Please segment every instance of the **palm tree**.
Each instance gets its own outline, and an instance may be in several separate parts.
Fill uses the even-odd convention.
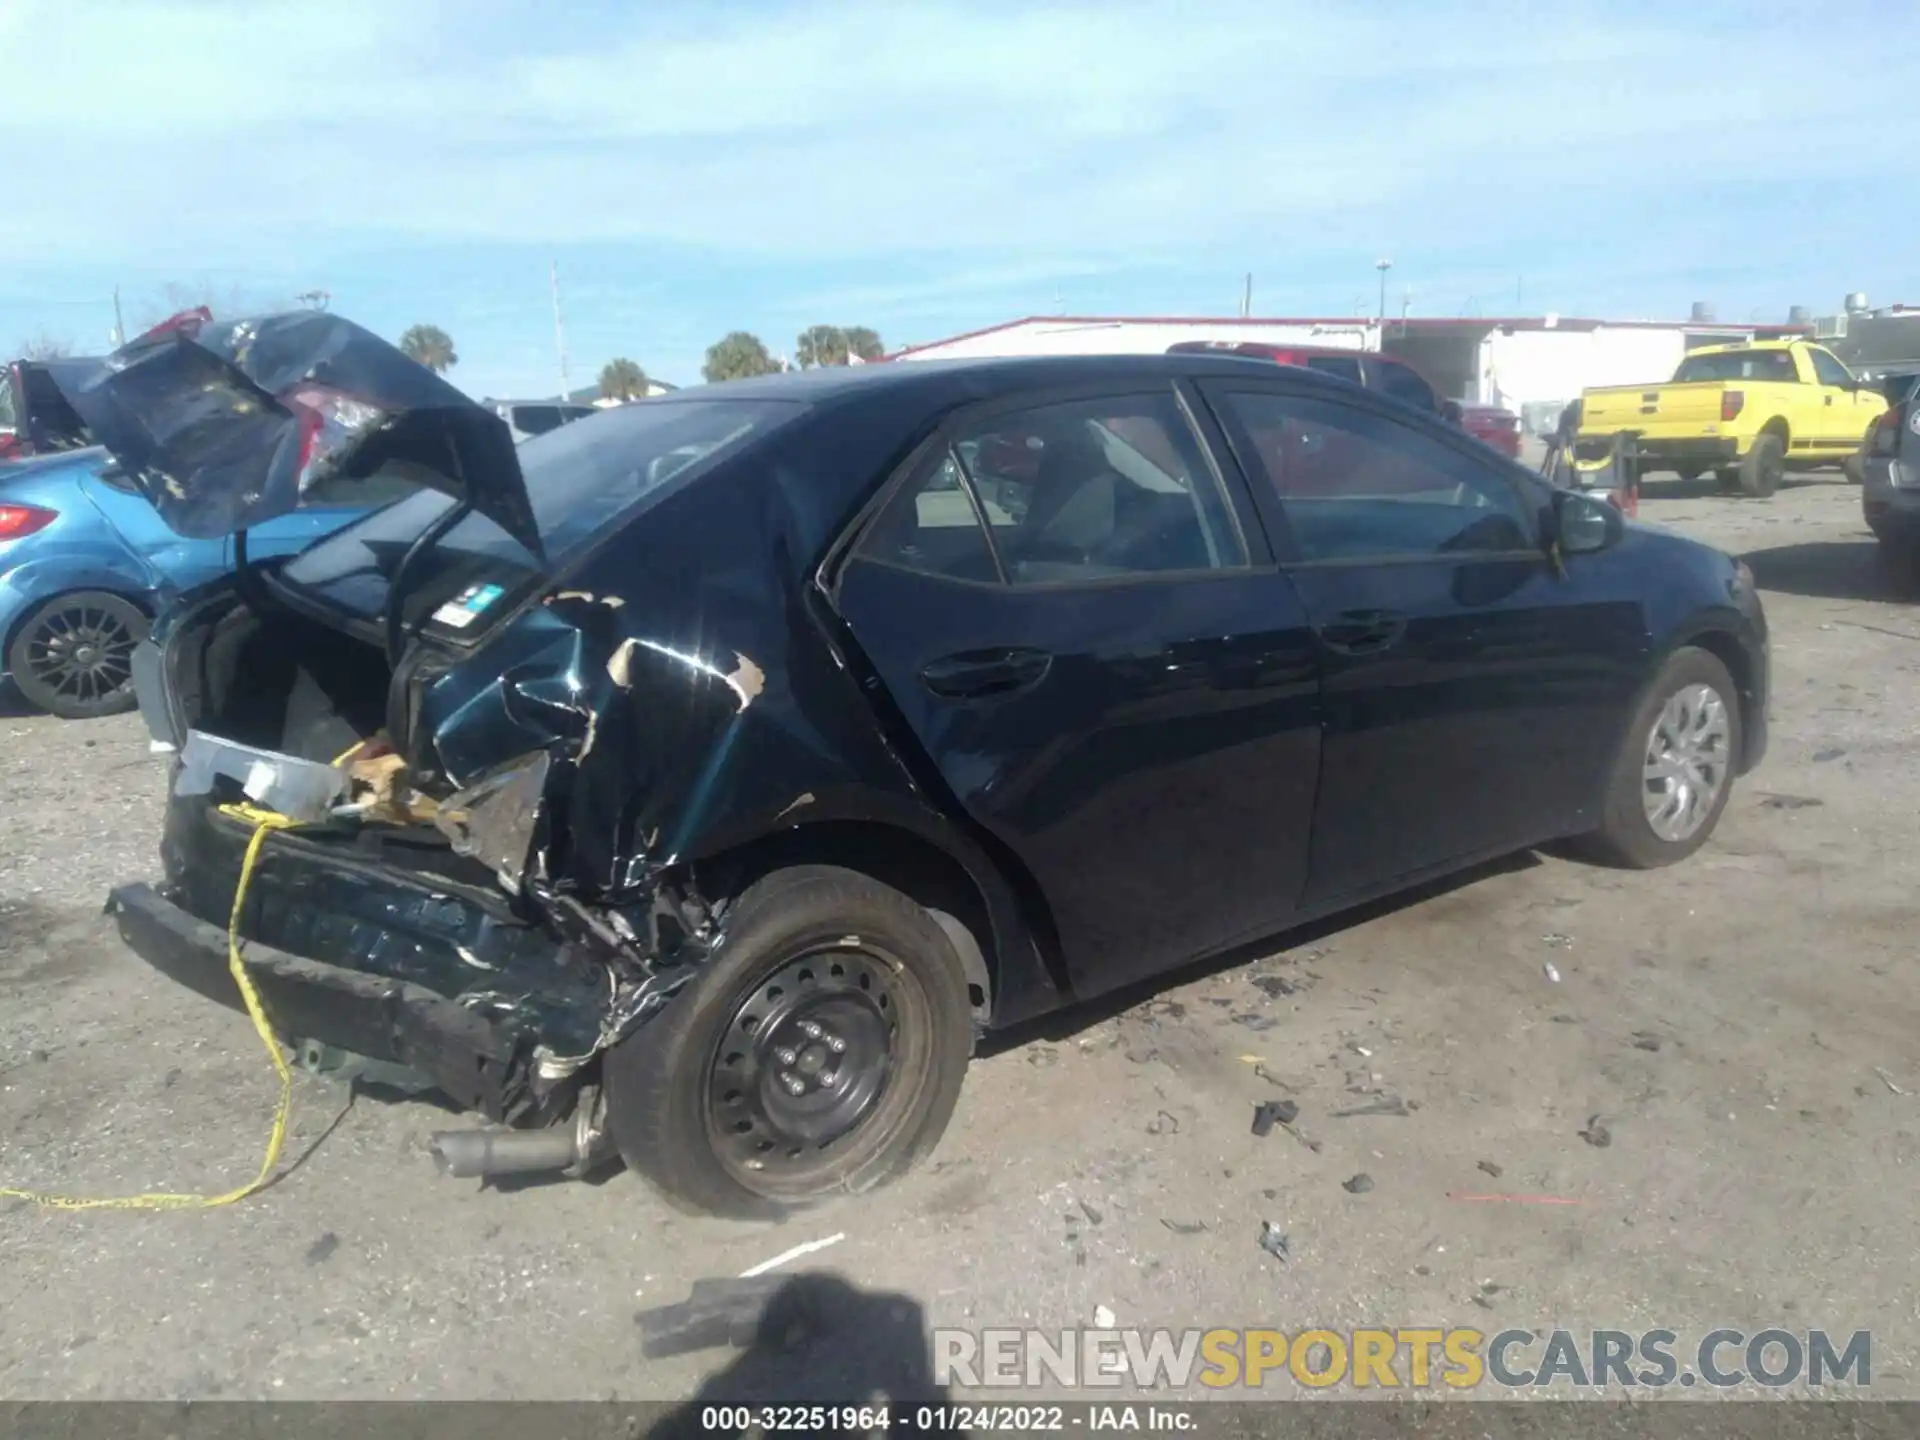
[[[636,362],[624,357],[618,357],[606,363],[599,374],[599,387],[602,398],[625,402],[647,396],[650,387],[648,379],[643,370]]]
[[[436,373],[442,373],[459,362],[452,339],[446,332],[431,324],[417,324],[408,328],[400,337],[399,348],[410,359]]]
[[[735,331],[728,334],[708,348],[702,370],[704,378],[710,383],[775,373],[781,368],[758,337],[749,332]]]
[[[846,335],[839,327],[823,324],[811,326],[796,338],[795,357],[800,368],[809,369],[818,366],[845,365],[849,345]]]
[[[844,329],[846,348],[851,355],[868,362],[880,360],[885,353],[885,348],[878,333],[865,326],[851,326]]]

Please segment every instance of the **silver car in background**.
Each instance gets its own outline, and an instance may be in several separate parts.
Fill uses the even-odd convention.
[[[1906,591],[1920,584],[1920,373],[1905,373],[1885,378],[1890,404],[1870,434],[1863,453],[1862,499],[1864,519],[1876,537],[1883,568],[1889,579]]]

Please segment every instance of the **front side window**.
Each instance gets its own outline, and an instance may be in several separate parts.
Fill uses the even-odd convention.
[[[1841,362],[1827,351],[1815,349],[1808,352],[1819,384],[1832,387],[1849,388],[1854,384],[1853,376]]]
[[[1504,474],[1405,423],[1374,412],[1306,397],[1250,391],[1225,395],[1226,408],[1243,433],[1255,468],[1263,473],[1279,501],[1302,561],[1331,562],[1389,558],[1439,558],[1537,550],[1538,522],[1528,502]]]

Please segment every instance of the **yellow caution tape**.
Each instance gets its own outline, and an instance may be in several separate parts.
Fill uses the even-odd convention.
[[[278,1102],[266,1151],[255,1178],[238,1188],[212,1196],[168,1193],[151,1193],[121,1197],[92,1198],[57,1195],[12,1188],[0,1188],[0,1196],[25,1200],[46,1208],[74,1211],[104,1209],[129,1210],[163,1210],[225,1207],[247,1198],[268,1183],[281,1155],[291,1110],[291,1073],[242,957],[240,932],[244,904],[258,858],[270,833],[292,827],[299,822],[279,813],[242,804],[220,806],[222,813],[254,824],[238,880],[228,927],[228,968],[239,988],[255,1030],[270,1057],[278,1082]]]

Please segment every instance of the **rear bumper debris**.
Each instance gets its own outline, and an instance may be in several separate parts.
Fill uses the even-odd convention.
[[[243,954],[273,1026],[285,1037],[297,1037],[402,1066],[430,1080],[456,1102],[499,1122],[527,1113],[526,1071],[513,1038],[475,1011],[416,984],[307,959],[251,941]],[[127,947],[158,970],[204,995],[238,1009],[242,1000],[229,972],[226,932],[172,903],[146,884],[130,884],[112,890],[107,906]]]

